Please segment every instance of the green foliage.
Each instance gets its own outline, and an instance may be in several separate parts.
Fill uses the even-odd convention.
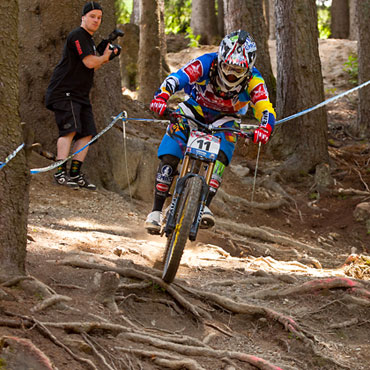
[[[6,370],[6,361],[2,358],[0,358],[0,370]]]
[[[129,23],[130,21],[130,16],[132,12],[133,4],[133,0],[115,0],[115,5],[117,21],[117,24],[122,24]]]
[[[323,6],[318,6],[317,11],[318,19],[318,23],[319,37],[322,39],[327,39],[331,34],[330,24],[331,22],[331,17],[330,8],[326,6],[322,5]]]
[[[177,34],[178,33],[186,33],[190,25],[191,14],[191,10],[192,0],[165,0],[165,32]]]
[[[193,33],[193,31],[189,25],[186,30],[186,34],[185,38],[189,39],[188,47],[198,47],[199,45],[200,35],[196,35],[196,37]]]
[[[349,80],[352,84],[357,85],[358,83],[358,59],[357,55],[352,55],[352,54],[348,56],[348,60],[344,64],[343,70],[349,74],[350,80]]]

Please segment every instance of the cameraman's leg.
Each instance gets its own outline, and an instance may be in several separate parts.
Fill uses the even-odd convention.
[[[79,114],[80,128],[75,138],[76,140],[73,147],[73,151],[74,153],[78,152],[74,157],[71,164],[70,175],[71,180],[73,180],[80,186],[78,187],[86,188],[90,190],[95,190],[96,186],[89,181],[85,175],[81,172],[81,168],[86,157],[88,152],[89,147],[87,145],[94,135],[95,136],[97,134],[96,127],[93,114],[91,105],[82,105],[74,103],[76,110]],[[85,148],[82,150],[80,149]]]
[[[58,127],[59,132],[59,136],[57,142],[57,151],[56,160],[58,161],[66,159],[69,155],[73,139],[75,137],[77,128],[75,118],[73,114],[72,107],[70,101],[60,101],[53,104],[53,109],[55,116],[55,120]],[[79,187],[75,183],[70,180],[67,174],[67,161],[58,166],[56,173],[54,175],[54,179],[58,185],[67,185],[71,187]]]

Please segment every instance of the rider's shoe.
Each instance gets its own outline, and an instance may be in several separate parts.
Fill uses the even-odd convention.
[[[213,227],[215,224],[215,219],[211,210],[206,206],[205,205],[201,221],[200,226],[201,229],[207,229]]]
[[[149,234],[159,235],[160,234],[162,218],[162,212],[160,211],[153,211],[148,215],[144,225],[145,228]]]

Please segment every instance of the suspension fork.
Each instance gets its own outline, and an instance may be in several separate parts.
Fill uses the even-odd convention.
[[[205,205],[208,196],[209,190],[209,185],[214,168],[216,162],[212,162],[208,164],[208,166],[206,174],[204,178],[202,176],[203,183],[202,190],[195,219],[194,220],[190,230],[189,237],[190,241],[195,241],[199,228],[199,227],[202,217]]]

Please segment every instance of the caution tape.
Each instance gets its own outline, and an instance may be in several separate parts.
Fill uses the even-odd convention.
[[[22,150],[25,144],[23,142],[17,149],[6,158],[4,162],[0,162],[0,170],[11,160]]]
[[[63,160],[58,161],[47,167],[31,169],[31,174],[35,174],[49,171],[56,168],[75,156],[89,146],[110,129],[111,129],[118,120],[125,120],[127,116],[126,112],[122,112],[116,116],[108,126],[99,133],[93,138],[83,147]]]
[[[280,124],[301,116],[315,110],[320,108],[353,92],[362,88],[370,84],[370,80],[349,90],[337,95],[322,102],[312,107],[295,114],[287,117],[283,119],[276,121],[275,125]]]
[[[82,151],[90,145],[106,132],[113,127],[115,123],[119,120],[126,121],[134,121],[164,123],[168,123],[168,120],[147,119],[141,118],[128,118],[126,112],[122,112],[118,115],[117,115],[109,125],[93,138],[82,148],[65,159],[56,162],[49,166],[43,168],[39,168],[31,169],[31,174],[35,174],[49,171],[56,168],[76,155]],[[296,118],[320,108],[349,94],[362,88],[370,84],[370,80],[353,88],[335,96],[324,101],[312,107],[277,121],[276,121],[275,125],[283,123]],[[9,161],[13,159],[23,148],[25,144],[23,143],[12,153],[6,158],[4,162],[0,162],[0,170],[7,165]]]

